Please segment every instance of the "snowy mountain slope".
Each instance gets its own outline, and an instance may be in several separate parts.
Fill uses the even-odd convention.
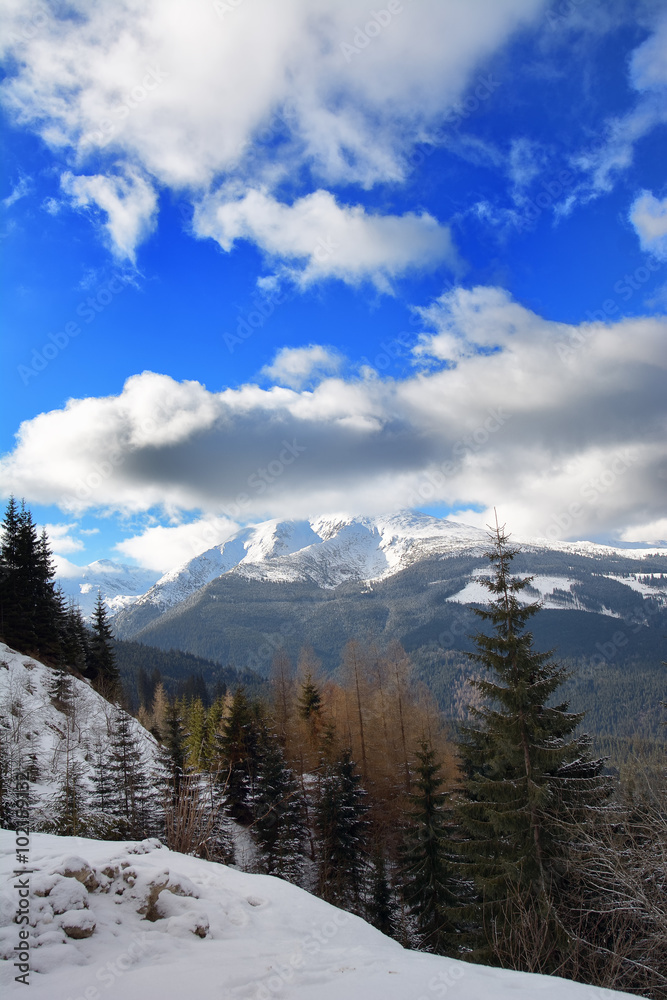
[[[29,768],[31,776],[31,795],[34,799],[34,822],[48,820],[51,814],[51,804],[66,763],[79,765],[83,771],[84,783],[90,788],[90,753],[96,743],[107,746],[114,707],[93,689],[87,681],[70,676],[73,696],[69,713],[56,706],[49,693],[53,672],[39,661],[17,652],[0,641],[0,725],[4,745],[14,771]],[[153,737],[132,717],[128,716],[131,728],[140,743],[148,769],[155,764],[157,746]]]
[[[460,579],[459,593],[449,593],[448,598],[453,604],[486,601],[487,594],[474,575],[488,573],[488,563],[483,559],[490,542],[485,531],[421,514],[404,513],[365,518],[345,514],[313,518],[310,521],[270,521],[246,529],[164,576],[131,606],[122,610],[115,617],[116,634],[121,638],[144,638],[144,631],[176,609],[185,608],[216,581],[237,579],[262,585],[270,601],[287,599],[285,594],[269,593],[271,586],[296,585],[302,598],[304,585],[313,589],[313,599],[320,600],[321,591],[334,591],[342,585],[363,584],[371,589],[416,567],[440,566],[431,582]],[[636,583],[640,576],[652,570],[667,570],[667,550],[621,550],[589,543],[519,542],[525,557],[520,573],[535,574],[529,600],[543,599],[547,609],[594,611],[615,618],[626,611],[625,589],[667,607],[667,577],[652,586]],[[258,631],[258,623],[266,623],[266,614],[248,618],[245,607],[224,627],[247,629],[243,642],[254,642],[251,633]],[[592,593],[601,587],[591,583],[594,576],[605,576],[617,589],[602,599]],[[154,644],[194,650],[191,645],[183,645],[178,629]],[[238,655],[230,646],[224,654],[214,645],[204,651],[197,648],[198,656]],[[261,624],[261,630],[268,635],[280,628]],[[227,594],[218,594],[216,600],[225,601]],[[572,574],[575,564],[582,572]],[[645,560],[654,559],[651,568]]]
[[[226,573],[233,572],[248,579],[275,582],[311,582],[322,588],[333,588],[348,580],[377,580],[396,573],[420,559],[440,554],[468,551],[482,552],[489,545],[485,532],[421,514],[403,513],[384,517],[354,517],[350,515],[321,516],[307,521],[280,521],[273,519],[242,530],[225,542],[210,549],[160,578],[136,603],[152,607],[160,613],[179,603],[213,580]]]
[[[272,997],[297,1000],[414,1000],[451,995],[460,1000],[535,1000],[596,1000],[628,996],[555,978],[483,967],[407,950],[360,919],[274,877],[241,873],[224,866],[169,851],[154,840],[133,843],[96,841],[39,834],[30,837],[30,898],[29,983],[33,1000],[76,998],[119,1000],[179,1000],[194,996],[201,1000],[268,1000]],[[23,995],[15,977],[24,971],[14,966],[19,928],[12,920],[17,905],[15,833],[0,831],[0,983],[4,995]]]
[[[59,571],[57,581],[66,596],[74,599],[80,606],[84,616],[88,618],[92,614],[99,590],[111,614],[133,603],[155,583],[157,574],[149,570],[117,563],[107,559],[102,559],[80,568],[68,563],[65,568]]]

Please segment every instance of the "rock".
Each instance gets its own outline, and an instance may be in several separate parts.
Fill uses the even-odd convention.
[[[96,923],[94,918],[90,911],[78,910],[72,910],[64,913],[61,917],[59,922],[62,929],[67,936],[76,940],[91,937],[94,932],[96,927]]]

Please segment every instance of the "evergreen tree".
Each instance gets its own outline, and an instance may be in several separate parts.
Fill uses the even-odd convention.
[[[110,742],[110,752],[107,766],[112,780],[110,810],[118,819],[127,821],[129,835],[135,837],[147,837],[154,823],[148,796],[148,784],[144,754],[139,740],[134,731],[133,722],[128,714],[120,708],[116,708],[113,715]]]
[[[252,819],[252,805],[257,757],[258,738],[256,721],[251,707],[242,688],[237,688],[228,715],[217,738],[218,751],[221,762],[220,778],[226,789],[227,807],[231,816],[243,823],[250,823]]]
[[[159,752],[159,758],[167,791],[166,798],[173,803],[179,796],[181,782],[186,772],[186,753],[185,734],[182,720],[176,701],[168,702],[164,727],[160,735],[161,741]]]
[[[304,805],[300,787],[294,774],[286,762],[279,738],[271,734],[265,734],[259,760],[255,793],[255,809],[256,817],[253,828],[259,850],[262,872],[280,877],[295,884],[299,882],[303,866],[303,847],[306,834],[304,814]]]
[[[390,882],[386,860],[381,843],[377,843],[372,855],[369,880],[370,884],[370,891],[366,911],[367,918],[375,927],[388,936],[395,936],[396,930],[394,913],[395,909],[395,901]]]
[[[186,731],[185,744],[189,766],[197,771],[202,770],[204,764],[206,731],[206,713],[201,699],[197,698],[188,704],[185,713],[185,727]]]
[[[366,792],[362,787],[350,749],[346,748],[333,762],[323,761],[319,797],[316,810],[316,826],[318,837],[318,893],[322,898],[343,908],[360,912],[366,865],[365,845],[367,822]]]
[[[117,667],[113,650],[113,635],[109,621],[107,611],[99,589],[92,617],[92,628],[88,646],[87,673],[93,681],[98,690],[110,699],[117,699],[121,692],[120,675]]]
[[[568,713],[566,703],[550,705],[552,697],[567,676],[564,669],[550,661],[550,653],[537,653],[526,625],[540,604],[521,604],[518,596],[531,580],[511,578],[510,563],[515,554],[503,529],[496,525],[493,550],[487,554],[494,568],[494,577],[484,582],[493,597],[489,609],[474,609],[492,628],[491,634],[480,632],[474,637],[478,652],[473,658],[487,669],[489,677],[472,682],[489,703],[471,711],[478,724],[464,729],[459,751],[464,765],[464,798],[458,810],[463,836],[464,867],[477,892],[477,906],[460,911],[464,919],[476,921],[479,958],[547,972],[557,968],[568,946],[557,911],[566,859],[570,850],[572,832],[607,796],[607,782],[601,777],[602,761],[591,760],[587,736],[572,736],[583,716]]]
[[[453,866],[447,854],[447,845],[450,832],[450,813],[447,807],[447,794],[441,791],[443,780],[440,774],[441,767],[431,746],[423,741],[418,752],[412,792],[410,796],[411,809],[406,830],[402,861],[402,881],[404,898],[415,923],[419,949],[444,955],[450,945],[450,937],[454,930],[447,910],[458,902]]]

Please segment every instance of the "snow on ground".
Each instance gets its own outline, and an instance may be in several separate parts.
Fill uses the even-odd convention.
[[[12,922],[19,898],[18,879],[30,879],[29,997],[33,1000],[179,1000],[192,997],[202,1000],[426,1000],[447,996],[462,1000],[599,1000],[630,996],[559,979],[493,969],[406,950],[361,920],[277,878],[242,873],[227,867],[169,851],[154,840],[133,843],[97,841],[35,833],[30,840],[28,876],[16,876],[16,834],[0,830],[0,958],[0,988],[5,996],[24,995],[14,977],[23,971],[13,965],[20,926]]]
[[[93,689],[88,681],[71,676],[72,702],[67,712],[55,704],[49,693],[53,672],[38,660],[17,652],[0,641],[0,722],[9,752],[32,770],[31,795],[39,816],[48,818],[51,802],[67,760],[76,761],[82,770],[84,783],[89,783],[91,749],[98,743],[107,746],[114,709],[111,704]],[[155,765],[157,741],[130,715],[129,723],[142,748],[148,770]]]

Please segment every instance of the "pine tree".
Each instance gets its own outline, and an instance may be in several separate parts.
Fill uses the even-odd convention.
[[[318,895],[331,903],[360,913],[366,866],[365,844],[367,825],[366,814],[368,810],[365,800],[366,796],[350,749],[346,747],[333,762],[323,761],[319,795],[316,811],[316,827],[318,838]]]
[[[549,653],[537,653],[526,624],[539,608],[539,604],[522,604],[517,597],[531,580],[511,578],[510,563],[515,554],[504,529],[496,525],[493,550],[487,554],[494,568],[494,578],[484,582],[493,597],[489,609],[474,609],[492,628],[491,635],[481,632],[474,637],[478,652],[473,658],[487,669],[489,677],[471,682],[490,703],[471,712],[479,724],[465,728],[459,748],[465,771],[464,799],[458,810],[463,835],[464,867],[477,892],[477,909],[462,909],[464,919],[477,920],[478,955],[486,960],[547,972],[557,968],[567,944],[557,910],[565,862],[570,848],[571,830],[606,798],[607,782],[601,777],[602,761],[591,760],[587,736],[572,736],[583,715],[569,714],[567,704],[550,704],[552,697],[567,676],[566,671],[551,661]]]
[[[87,665],[87,672],[99,691],[112,700],[118,698],[121,692],[120,675],[117,667],[113,650],[113,634],[109,622],[107,610],[99,590],[92,618],[92,631],[89,641]]]
[[[415,921],[419,949],[444,955],[451,946],[450,939],[454,929],[447,910],[458,903],[454,870],[446,849],[451,830],[450,812],[447,805],[448,795],[440,790],[444,781],[440,775],[441,766],[431,745],[423,741],[418,752],[410,804],[411,808],[406,829],[402,861],[402,875],[403,895],[410,913]]]
[[[279,738],[272,734],[264,734],[259,760],[255,793],[255,810],[256,818],[253,824],[254,835],[258,845],[262,872],[280,877],[294,883],[298,883],[303,869],[303,847],[306,834],[302,793],[296,777],[286,762]]]

